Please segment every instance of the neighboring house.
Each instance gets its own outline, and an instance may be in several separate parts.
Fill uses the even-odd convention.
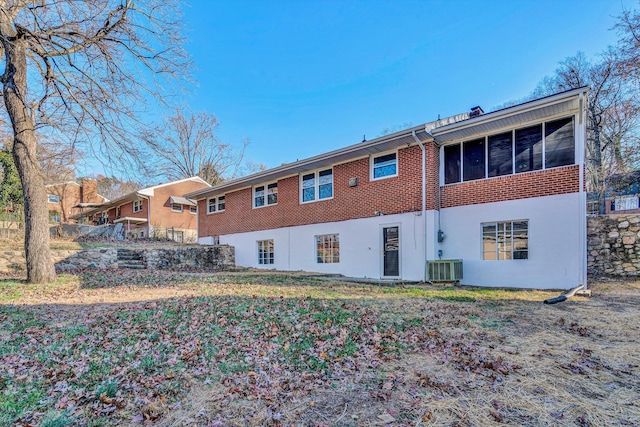
[[[48,208],[50,216],[50,222],[57,222],[68,223],[72,222],[71,217],[80,213],[82,209],[80,205],[85,207],[99,205],[108,201],[107,199],[97,193],[97,180],[88,178],[82,178],[79,183],[74,181],[70,181],[62,183],[47,185],[46,189],[48,201]]]
[[[472,285],[567,289],[586,284],[586,195],[584,188],[585,113],[587,88],[580,88],[485,114],[478,107],[465,114],[433,122],[258,173],[184,195],[198,201],[200,244],[224,243],[234,246],[237,265],[285,270],[301,270],[368,278],[425,280],[426,260],[462,260],[464,275],[461,283]]]
[[[197,225],[197,207],[195,202],[183,197],[185,193],[211,188],[207,182],[198,177],[193,177],[146,188],[127,194],[98,206],[92,207],[73,217],[78,220],[95,225],[123,223],[127,237],[150,237],[165,238],[181,242],[195,242]]]
[[[605,202],[606,214],[617,214],[615,213],[631,214],[640,213],[640,171],[633,171],[628,173],[611,175],[606,181]]]

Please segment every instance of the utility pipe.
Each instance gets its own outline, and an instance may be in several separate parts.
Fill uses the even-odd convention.
[[[424,242],[424,262],[425,274],[424,276],[426,280],[426,271],[427,249],[427,228],[426,205],[426,150],[422,142],[417,138],[415,130],[412,131],[412,136],[420,148],[422,153],[422,213],[424,224],[424,234],[423,238]]]

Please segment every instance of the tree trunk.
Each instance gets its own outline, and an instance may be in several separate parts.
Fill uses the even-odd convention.
[[[13,155],[16,167],[21,180],[24,197],[25,221],[25,249],[27,272],[27,281],[31,283],[45,283],[54,281],[56,277],[55,271],[50,252],[50,239],[48,225],[48,207],[43,175],[36,157],[36,137],[33,118],[28,110],[26,97],[27,91],[26,72],[27,68],[25,42],[21,35],[10,35],[3,31],[2,40],[5,56],[5,73],[3,77],[3,92],[6,109],[11,121],[14,133]]]

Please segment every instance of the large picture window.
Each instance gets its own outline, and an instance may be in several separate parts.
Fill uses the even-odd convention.
[[[575,137],[573,117],[568,117],[535,125],[460,143],[443,146],[443,155],[444,183],[449,184],[486,178],[546,169],[575,164]]]
[[[209,198],[207,201],[207,213],[210,213],[221,212],[225,210],[225,196],[218,196],[220,197]]]
[[[333,175],[332,168],[302,175],[301,196],[301,201],[304,203],[319,200],[333,198]]]
[[[253,196],[254,204],[254,208],[277,204],[278,200],[278,187],[277,183],[272,183],[267,185],[262,185],[254,187],[254,198]]]
[[[542,125],[538,125],[522,129],[515,130],[516,172],[527,172],[542,169],[542,147],[543,143],[542,136]]]
[[[483,260],[507,260],[528,259],[528,220],[522,220],[520,221],[512,221],[489,223],[482,223],[483,249]]]
[[[389,154],[383,155],[377,157],[373,157],[371,162],[372,168],[371,179],[377,179],[395,176],[397,176],[398,172],[397,163],[397,153],[393,153]]]
[[[465,181],[480,179],[485,177],[485,148],[484,150],[485,143],[484,138],[475,140],[463,142],[463,177]]]
[[[445,184],[460,182],[461,178],[461,172],[460,174],[461,166],[461,148],[460,144],[453,144],[455,145],[445,146],[444,149],[444,155],[445,159],[444,163],[445,171]]]
[[[488,176],[491,177],[513,174],[513,150],[512,133],[510,132],[499,134],[488,137]]]
[[[339,234],[328,234],[326,235],[319,235],[315,236],[316,250],[316,255],[317,263],[340,263]]]
[[[573,164],[575,162],[574,135],[573,122],[571,118],[568,118],[547,123],[545,130],[545,156],[546,168],[555,167]]]
[[[274,242],[271,238],[270,240],[265,240],[257,241],[258,259],[258,264],[263,265],[269,265],[274,264],[275,260],[274,255]]]

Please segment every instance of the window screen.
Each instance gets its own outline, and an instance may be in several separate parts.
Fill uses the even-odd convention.
[[[491,177],[513,174],[513,160],[512,156],[513,152],[512,136],[512,132],[508,132],[502,134],[489,136],[488,141],[488,153],[489,157],[488,172],[488,176]]]
[[[572,117],[551,122],[545,123],[545,167],[548,168],[570,165],[575,162],[574,134]]]
[[[530,127],[516,130],[515,137],[516,172],[524,172],[542,169],[542,124]]]
[[[466,181],[480,179],[485,177],[485,143],[484,138],[475,140],[463,142],[463,180]]]

